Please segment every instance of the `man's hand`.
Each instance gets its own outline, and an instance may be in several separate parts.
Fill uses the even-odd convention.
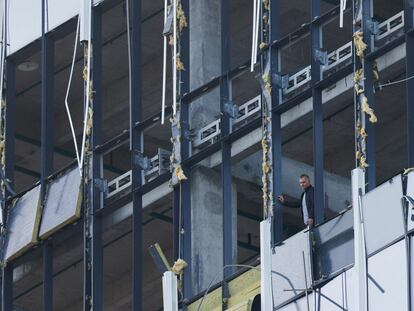
[[[309,226],[313,226],[314,224],[314,219],[310,218],[307,220],[307,225]]]
[[[283,204],[284,204],[286,200],[284,196],[283,195],[279,195],[278,198],[279,202]]]

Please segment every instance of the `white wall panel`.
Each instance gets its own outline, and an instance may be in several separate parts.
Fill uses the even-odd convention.
[[[369,273],[368,286],[369,310],[382,311],[389,311],[391,310],[400,311],[408,310],[407,301],[407,271],[406,254],[405,241],[402,240],[368,259],[368,275]]]
[[[274,305],[277,306],[299,294],[306,288],[305,279],[304,263],[303,258],[303,252],[305,255],[305,262],[307,274],[308,286],[310,285],[310,270],[308,240],[308,234],[303,231],[291,237],[275,248],[275,252],[272,256],[272,281],[273,287]]]

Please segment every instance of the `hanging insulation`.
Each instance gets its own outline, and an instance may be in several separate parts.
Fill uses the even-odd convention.
[[[177,275],[182,275],[184,272],[184,270],[188,265],[183,259],[179,258],[175,262],[172,268],[171,267],[171,271]]]
[[[364,57],[364,53],[367,47],[367,45],[363,40],[363,33],[360,31],[356,32],[355,32],[353,36],[355,46],[356,54],[358,57],[362,58]]]

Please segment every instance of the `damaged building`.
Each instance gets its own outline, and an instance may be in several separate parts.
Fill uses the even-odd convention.
[[[77,310],[256,311],[412,310],[414,303],[414,256],[414,1],[407,0],[117,0],[0,0],[1,32],[0,82],[1,98],[0,110],[1,286],[1,311]],[[287,207],[278,196],[290,201],[303,198],[299,177],[306,175],[314,188],[314,225],[305,226],[301,208]]]

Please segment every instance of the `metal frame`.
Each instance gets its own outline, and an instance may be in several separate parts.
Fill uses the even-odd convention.
[[[130,148],[133,155],[143,153],[143,135],[142,131],[136,129],[135,125],[139,123],[142,119],[142,90],[141,61],[141,44],[142,40],[141,31],[141,0],[131,0],[130,16],[131,26],[131,56],[130,107]],[[143,241],[142,218],[142,193],[134,191],[132,194],[133,207],[132,226],[133,242],[132,249],[133,257],[132,269],[133,273],[132,294],[133,299],[132,308],[135,311],[140,311],[144,309],[142,288],[143,278],[143,258],[142,249]],[[131,164],[132,168],[132,185],[133,189],[139,188],[143,183],[143,169],[134,162],[134,156],[132,156]]]
[[[233,229],[235,225],[233,221],[232,182],[231,159],[231,142],[224,139],[221,142],[221,155],[222,159],[221,168],[223,210],[222,208],[223,230],[223,252],[222,267],[234,264],[233,259]],[[231,118],[225,110],[225,105],[231,101],[230,88],[230,81],[228,75],[230,68],[230,21],[229,14],[230,5],[229,0],[222,0],[220,7],[221,45],[221,71],[223,74],[220,79],[220,110],[221,114],[220,127],[222,138],[230,134],[232,130]],[[226,268],[223,272],[223,280],[222,293],[223,311],[226,307],[226,298],[229,298],[228,288],[224,281],[234,272],[234,268]]]
[[[53,121],[54,73],[54,41],[50,36],[46,35],[46,17],[47,12],[46,8],[47,4],[47,0],[42,0],[42,24],[41,53],[41,77],[42,81],[41,88],[41,174],[40,178],[41,192],[41,203],[43,207],[46,199],[47,181],[48,177],[53,173]],[[43,311],[53,311],[53,242],[50,240],[43,244]]]
[[[314,199],[315,217],[314,222],[317,224],[323,222],[324,218],[324,212],[325,208],[324,203],[324,155],[323,132],[323,119],[322,96],[322,89],[316,86],[322,79],[322,64],[320,59],[318,59],[318,53],[321,53],[322,43],[322,29],[320,24],[316,22],[312,22],[311,27],[311,75],[312,83],[313,119],[313,155],[314,177]],[[314,20],[321,14],[321,7],[320,0],[311,0],[311,19]]]
[[[219,85],[221,109],[224,113],[223,104],[230,100],[229,81],[248,68],[243,65],[231,70],[228,57],[228,0],[222,8],[222,50],[222,74],[196,90],[189,92],[189,36],[188,29],[184,30],[181,39],[181,59],[186,65],[187,70],[181,73],[180,108],[182,132],[181,151],[183,169],[189,179],[174,189],[173,219],[174,223],[174,258],[182,257],[191,265],[191,238],[190,175],[191,167],[201,160],[222,149],[223,199],[224,209],[223,220],[225,249],[230,251],[224,254],[223,264],[231,264],[231,242],[232,220],[229,212],[231,205],[231,143],[248,132],[260,126],[260,119],[254,120],[232,132],[229,116],[223,113],[221,120],[217,120],[220,125],[218,140],[195,155],[191,155],[188,133],[188,106],[192,100]],[[348,60],[350,56],[349,43],[328,54],[329,63],[323,67],[313,57],[311,68],[307,67],[291,77],[290,81],[299,89],[307,84],[296,79],[306,72],[306,80],[311,75],[313,81],[311,93],[314,103],[314,125],[315,151],[315,183],[317,189],[321,189],[322,199],[316,204],[323,207],[323,172],[322,114],[320,92],[325,87],[349,72],[349,66],[338,75],[324,79],[321,74]],[[132,0],[132,61],[133,65],[131,107],[131,142],[133,151],[142,151],[142,131],[156,122],[156,116],[142,121],[141,90],[141,80],[139,68],[140,58],[140,0]],[[132,171],[124,174],[132,179],[133,216],[134,256],[134,287],[133,292],[134,310],[142,310],[142,195],[167,176],[163,175],[144,185],[143,170],[132,163]],[[94,112],[92,170],[93,180],[102,178],[102,158],[104,153],[115,148],[127,140],[129,133],[124,133],[107,143],[101,144],[100,103],[100,47],[100,38],[94,37],[94,57],[93,72],[95,92],[94,97]],[[101,310],[102,288],[102,279],[97,272],[102,270],[102,251],[100,225],[103,210],[111,211],[111,206],[103,207],[103,193],[92,185],[90,195],[94,212],[92,218],[92,258],[91,291],[94,309]],[[272,124],[273,178],[274,196],[281,191],[281,140],[280,115],[298,103],[305,95],[282,102],[282,93],[287,94],[293,91],[282,91],[280,87],[273,85],[272,104]],[[8,86],[7,90],[6,165],[6,177],[13,181],[14,155],[15,108],[14,77],[15,66],[10,57],[7,62]],[[269,53],[272,73],[279,73],[279,50],[288,40],[280,37],[278,10],[279,0],[271,0],[271,36],[270,43],[264,53]],[[312,22],[303,26],[296,32],[297,38],[311,31],[313,47],[320,49],[320,25],[334,16],[319,16],[318,8],[320,0],[313,0]],[[9,275],[13,273],[12,263],[4,270],[3,305],[6,310],[11,310],[12,300],[12,282]],[[402,28],[401,13],[379,25],[385,31],[376,37],[376,41],[384,39],[387,35]],[[51,172],[47,168],[45,159],[53,153],[53,149],[45,143],[44,151],[41,180],[45,180]],[[189,298],[191,294],[191,268],[187,268],[184,278],[184,297]],[[276,241],[281,235],[282,223],[281,218],[275,217],[274,229]],[[414,48],[410,44],[413,23],[406,25],[407,52]],[[94,8],[94,33],[100,32],[100,25],[97,18],[98,10]],[[189,7],[188,0],[181,0],[188,21],[189,17]],[[49,257],[50,245],[44,244],[45,263]],[[409,70],[414,70],[414,65],[407,57],[407,77]],[[51,106],[43,105],[47,97],[46,92],[42,97],[42,112]],[[412,20],[412,10],[407,10],[405,20]],[[409,161],[412,165],[414,151],[414,147],[410,151]],[[46,281],[53,274],[47,271],[44,276]],[[409,102],[413,96],[407,96],[408,109],[412,108]],[[234,124],[244,119],[246,115],[235,119]],[[231,273],[228,269],[225,274],[226,280]],[[407,122],[414,127],[411,116]],[[49,77],[54,75],[49,71],[44,76]],[[48,128],[47,122],[42,122],[42,127]],[[50,62],[51,58],[45,56],[44,60]],[[301,92],[310,98],[309,92]],[[277,216],[278,204],[274,210]],[[412,88],[407,87],[408,95]],[[411,79],[406,85],[413,83]],[[180,234],[183,228],[185,234]],[[317,177],[316,172],[322,176]],[[108,194],[106,198],[112,197]]]
[[[187,180],[182,180],[180,184],[174,187],[173,204],[173,231],[174,259],[182,258],[188,265],[184,274],[183,281],[183,299],[189,299],[192,295],[192,268],[191,245],[192,241],[191,232],[191,167],[184,164],[184,161],[188,159],[191,155],[191,141],[188,134],[190,130],[189,125],[189,108],[190,102],[183,97],[190,91],[190,35],[189,26],[183,29],[180,38],[180,54],[181,60],[186,68],[186,71],[179,71],[179,88],[178,92],[180,99],[179,115],[180,115],[180,155],[181,165]],[[190,25],[190,0],[180,0],[188,25]]]
[[[366,170],[367,176],[367,191],[373,190],[376,186],[376,168],[375,145],[375,125],[370,122],[366,122],[366,131],[368,135],[367,140],[366,152],[367,156],[367,161],[369,165]],[[374,49],[374,45],[375,39],[374,35],[370,30],[369,23],[373,23],[373,0],[362,0],[362,23],[363,37],[364,41],[367,45],[366,53],[371,53]],[[368,100],[370,107],[375,110],[375,103],[373,73],[373,61],[364,57],[363,61],[365,94]],[[394,20],[394,16],[386,21],[390,22]],[[392,29],[394,32],[396,29]]]
[[[272,245],[282,241],[283,239],[283,219],[282,206],[277,199],[277,196],[282,193],[282,139],[281,116],[282,114],[272,109],[282,103],[282,95],[283,89],[279,86],[274,84],[272,85],[271,104],[271,121],[272,141],[271,145],[272,155],[273,189],[273,201],[274,205],[273,210],[273,218],[272,227],[273,225]],[[270,27],[269,38],[270,42],[277,41],[281,35],[281,19],[280,12],[281,0],[270,0]],[[280,49],[276,46],[272,45],[269,50],[270,70],[271,77],[274,74],[280,74]]]

